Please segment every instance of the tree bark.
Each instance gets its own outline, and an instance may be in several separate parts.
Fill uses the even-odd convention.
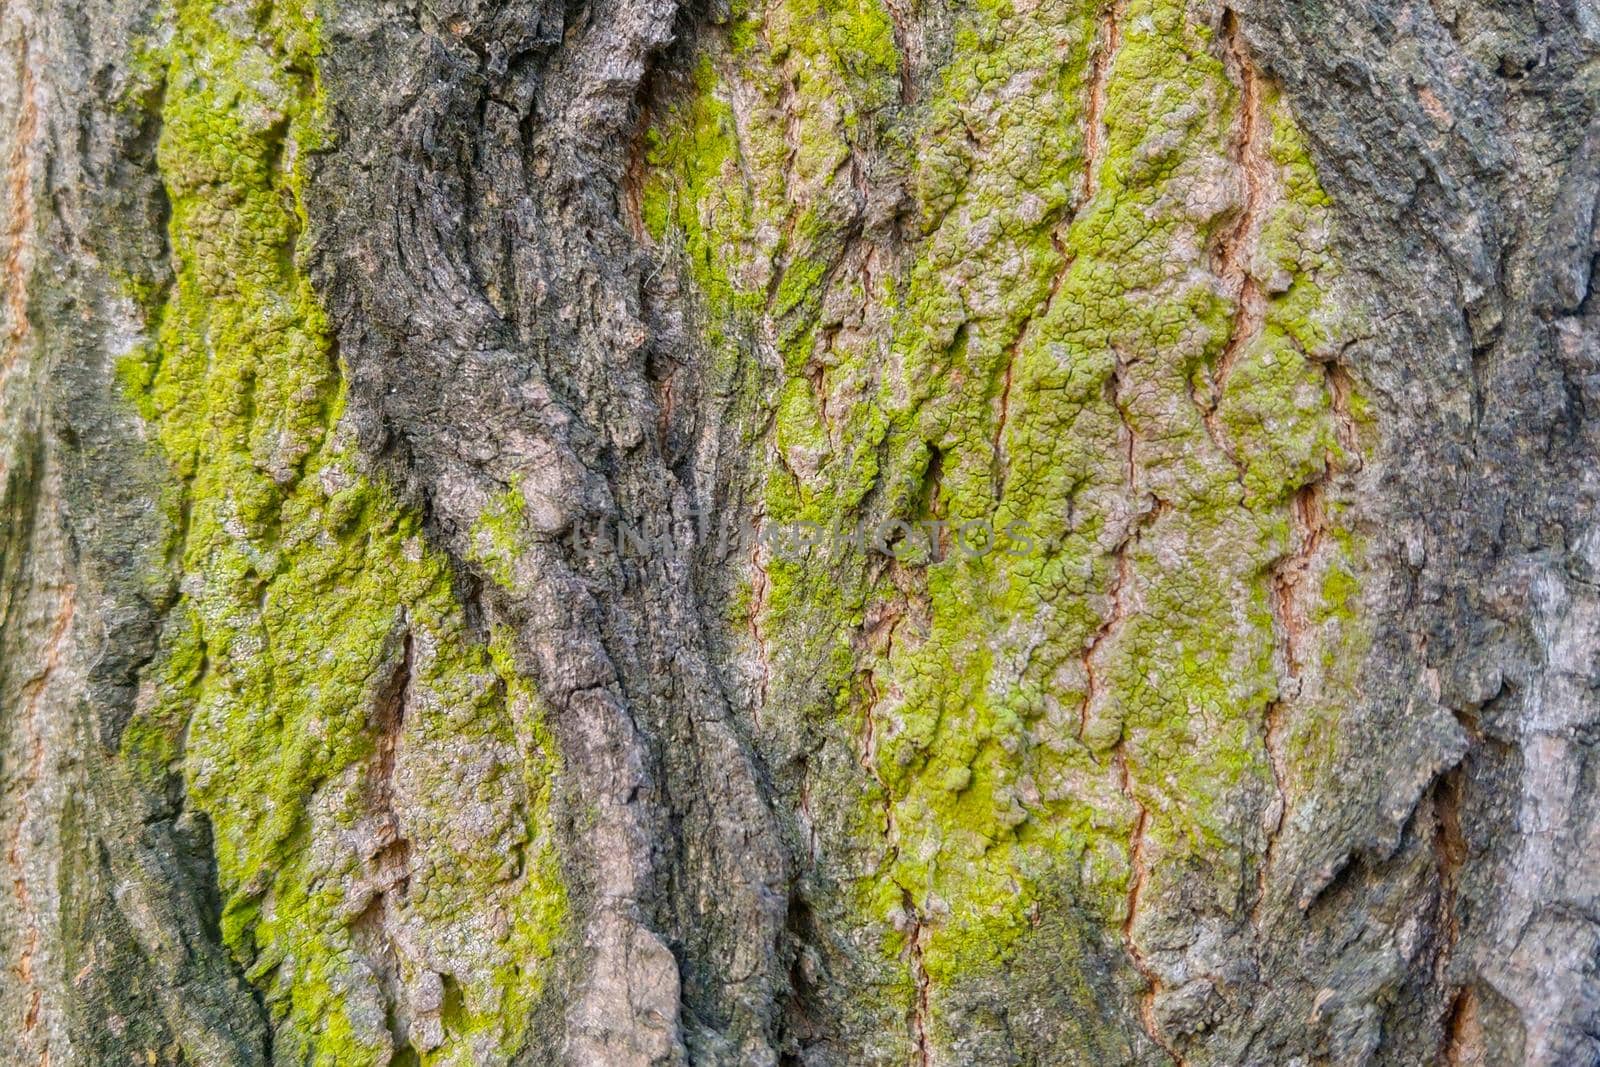
[[[0,319],[0,1014],[17,1064],[1540,1064],[1600,1064],[1600,788],[1591,762],[1600,733],[1600,309],[1600,7],[1566,2],[1197,0],[808,0],[375,3],[0,0],[0,163],[4,177]]]

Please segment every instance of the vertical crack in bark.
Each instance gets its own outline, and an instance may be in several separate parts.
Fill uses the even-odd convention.
[[[1303,587],[1310,575],[1310,569],[1326,537],[1324,475],[1299,489],[1289,504],[1291,551],[1271,568],[1268,598],[1278,642],[1276,653],[1283,681],[1278,696],[1267,704],[1264,714],[1264,744],[1272,774],[1276,797],[1262,860],[1257,872],[1257,894],[1250,913],[1251,926],[1259,931],[1267,896],[1268,882],[1278,841],[1287,818],[1289,804],[1286,760],[1282,737],[1290,702],[1298,695],[1302,665],[1302,648],[1307,629]]]
[[[15,819],[7,846],[7,863],[12,872],[12,888],[24,929],[16,967],[18,979],[27,991],[27,1002],[23,1022],[23,1033],[30,1033],[37,1025],[42,1007],[43,993],[34,973],[34,962],[40,943],[39,917],[35,913],[35,901],[25,872],[24,837],[33,809],[32,796],[43,774],[46,755],[43,726],[40,721],[42,699],[60,662],[62,649],[76,610],[76,586],[68,585],[62,588],[41,664],[36,672],[21,688],[22,712],[21,716],[27,760],[17,794]],[[47,1046],[41,1053],[41,1063],[49,1063],[49,1050]]]
[[[1002,377],[998,421],[992,440],[994,497],[999,501],[1003,496],[1009,465],[1004,443],[1010,416],[1010,401],[1016,360],[1036,322],[1047,318],[1075,261],[1065,242],[1065,234],[1093,199],[1098,189],[1098,172],[1105,153],[1106,132],[1104,118],[1108,83],[1121,45],[1121,17],[1124,0],[1114,0],[1104,8],[1092,57],[1085,115],[1084,159],[1078,203],[1068,207],[1065,219],[1051,232],[1050,239],[1059,261],[1042,308],[1025,319],[1017,336],[1007,351]]]
[[[376,726],[379,733],[372,781],[374,793],[372,808],[377,818],[379,835],[378,850],[373,856],[383,895],[393,891],[404,891],[408,878],[406,867],[410,843],[400,835],[394,804],[394,779],[398,746],[403,728],[414,668],[414,636],[408,624],[404,633],[401,659],[386,692],[379,697]]]
[[[759,676],[756,698],[752,712],[754,723],[758,730],[762,727],[762,715],[769,697],[772,672],[770,649],[767,636],[762,630],[761,621],[771,583],[761,559],[761,541],[758,537],[753,539],[750,555],[750,562],[752,574],[749,619],[749,633],[754,645]]]
[[[927,927],[911,890],[896,880],[902,895],[902,907],[906,915],[909,969],[915,992],[911,1008],[910,1033],[919,1067],[929,1067],[931,1056],[927,1028],[929,1013],[929,983],[923,960],[923,941]],[[878,765],[876,723],[873,712],[880,698],[873,673],[869,670],[861,674],[868,701],[864,717],[861,765],[878,784],[883,796],[883,834],[885,850],[882,865],[893,876],[892,868],[899,855],[898,830],[893,797]]]
[[[619,215],[623,220],[631,237],[641,246],[647,246],[649,237],[644,220],[644,201],[648,162],[648,134],[654,122],[647,97],[641,104],[638,118],[635,122],[619,184],[618,195]]]
[[[814,864],[820,856],[818,836],[811,799],[811,778],[809,767],[803,764],[798,799],[800,821],[807,847],[807,856]]]
[[[1252,928],[1259,932],[1267,898],[1268,882],[1279,838],[1287,819],[1288,805],[1287,776],[1282,741],[1282,733],[1286,717],[1285,700],[1281,697],[1267,704],[1264,717],[1264,743],[1273,780],[1275,796],[1271,819],[1261,862],[1257,870],[1256,896],[1249,917]]]
[[[580,858],[592,871],[582,937],[588,958],[566,1010],[566,1057],[581,1062],[684,1062],[684,1029],[690,1017],[738,1036],[752,1060],[770,1055],[786,971],[779,952],[788,912],[790,861],[761,782],[762,771],[736,723],[699,624],[703,620],[688,561],[668,542],[652,559],[585,588],[568,560],[511,593],[546,697],[553,707],[568,772],[598,816],[583,839],[606,854]],[[614,153],[604,147],[634,120],[640,78],[671,37],[678,7],[668,0],[621,4],[612,18],[570,29],[539,81],[532,105],[541,144],[531,167],[559,166],[571,184],[533,183],[534,210],[546,230],[530,243],[540,258],[530,269],[562,305],[523,308],[529,326],[549,333],[551,391],[570,396],[577,417],[572,427],[551,427],[551,445],[609,492],[602,509],[635,524],[674,512],[700,486],[679,484],[656,439],[617,427],[655,425],[660,415],[640,379],[650,338],[648,303],[635,307],[636,266],[613,266],[625,247],[610,198],[588,194],[616,180]],[[557,106],[575,84],[606,99],[603,110]],[[794,171],[798,116],[790,108],[787,170]],[[524,412],[505,410],[501,428],[522,433]],[[802,196],[802,176],[789,172],[787,198]],[[581,614],[563,604],[582,597]]]
[[[1467,763],[1466,758],[1441,776],[1434,788],[1432,802],[1435,825],[1432,843],[1439,883],[1438,916],[1440,939],[1434,966],[1434,979],[1440,989],[1452,988],[1450,968],[1461,934],[1457,903],[1461,873],[1469,857],[1469,849],[1462,826],[1463,795],[1466,783]],[[1458,988],[1451,1002],[1445,1023],[1442,1062],[1453,1066],[1483,1064],[1482,1035],[1477,1016],[1476,992],[1469,983]]]
[[[1101,695],[1101,685],[1094,662],[1101,649],[1125,618],[1124,592],[1131,578],[1131,563],[1128,554],[1137,537],[1136,529],[1131,531],[1118,545],[1114,554],[1114,573],[1111,587],[1108,593],[1111,604],[1109,611],[1085,648],[1082,661],[1085,674],[1085,694],[1079,724],[1078,739],[1083,740],[1087,732],[1091,712]]]
[[[924,961],[924,939],[928,928],[922,919],[910,891],[902,888],[904,906],[911,918],[911,927],[908,940],[912,976],[915,988],[915,996],[911,1026],[915,1049],[917,1067],[931,1067],[933,1060],[931,1040],[928,1028],[931,1017],[930,1006],[930,983]]]
[[[1229,376],[1240,355],[1263,331],[1267,302],[1266,291],[1252,273],[1252,263],[1263,222],[1272,199],[1273,165],[1268,149],[1271,131],[1264,126],[1262,78],[1251,60],[1240,33],[1238,15],[1231,9],[1225,9],[1222,22],[1225,65],[1240,94],[1239,114],[1228,152],[1244,183],[1244,202],[1238,220],[1220,236],[1214,254],[1215,272],[1237,305],[1230,335],[1212,371],[1212,394],[1206,415],[1207,427],[1214,440],[1225,440],[1214,420]]]
[[[785,202],[791,205],[795,204],[797,164],[803,141],[800,95],[797,76],[786,71],[779,91],[779,103],[784,122],[784,138],[785,150],[782,173],[782,185]],[[796,217],[791,211],[784,233],[786,239],[792,234]],[[764,23],[764,32],[769,33]]]
[[[1357,430],[1351,407],[1351,396],[1355,387],[1350,372],[1337,358],[1323,364],[1330,404],[1335,419],[1336,437],[1345,456],[1346,469],[1359,469],[1361,463]]]
[[[1130,876],[1121,933],[1130,962],[1147,985],[1139,1000],[1140,1022],[1150,1039],[1180,1066],[1185,1061],[1163,1034],[1155,1015],[1154,1000],[1164,985],[1137,942],[1135,928],[1148,875],[1145,845],[1150,812],[1137,797],[1126,751],[1126,727],[1124,723],[1111,756],[1119,788],[1136,812],[1129,844]],[[1128,518],[1128,529],[1113,552],[1114,570],[1108,595],[1111,607],[1084,650],[1085,694],[1079,726],[1079,740],[1086,736],[1092,711],[1105,693],[1097,670],[1096,659],[1129,616],[1128,594],[1133,578],[1132,554],[1146,531],[1170,509],[1168,503],[1151,494],[1149,509]],[[1122,455],[1123,475],[1131,504],[1138,491],[1138,435],[1123,401],[1123,380],[1129,366],[1118,352],[1116,365],[1108,382],[1109,398],[1118,415],[1125,447]]]
[[[1015,362],[1020,348],[1027,334],[1027,323],[1008,352],[1004,369],[999,402],[999,414],[992,442],[993,471],[991,479],[995,501],[1003,499],[1009,468],[1009,463],[1004,444],[1004,438],[1010,418],[1010,399],[1013,382]],[[1049,296],[1054,297],[1054,288]]]
[[[1292,551],[1272,568],[1271,577],[1274,611],[1282,641],[1281,652],[1285,674],[1292,681],[1298,681],[1302,668],[1302,646],[1306,636],[1307,624],[1302,592],[1313,561],[1326,535],[1326,519],[1323,499],[1324,481],[1320,478],[1299,489],[1291,500],[1289,511]]]
[[[38,147],[38,108],[36,75],[29,59],[26,35],[19,35],[16,72],[19,84],[19,111],[6,166],[5,187],[10,210],[5,229],[5,251],[0,276],[6,320],[3,349],[0,353],[0,391],[4,390],[29,330],[27,311],[27,274],[30,268],[30,248],[34,217],[30,185]]]
[[[813,395],[817,398],[819,421],[830,446],[836,448],[838,444],[838,437],[828,402],[829,390],[827,379],[827,366],[824,361],[831,352],[836,331],[831,329],[823,331],[820,345],[821,351],[816,354],[813,361],[804,370]]]
[[[885,0],[885,8],[890,17],[893,28],[893,36],[899,61],[899,77],[900,99],[902,104],[910,105],[916,102],[916,75],[924,61],[920,29],[915,23],[913,5],[907,0]]]
[[[397,920],[397,898],[403,898],[410,882],[410,843],[402,834],[395,808],[394,773],[414,670],[414,636],[408,622],[403,634],[400,659],[374,704],[374,727],[377,739],[366,784],[369,834],[362,843],[362,859],[366,866],[366,891],[370,895],[350,930],[376,979],[385,1005],[386,1021],[396,1057],[412,1049],[409,1018],[401,986],[400,965],[393,928]]]
[[[993,469],[991,479],[995,501],[1003,498],[1009,467],[1004,440],[1010,417],[1011,396],[1016,360],[1035,322],[1047,318],[1074,262],[1058,229],[1051,234],[1051,243],[1061,263],[1053,276],[1043,307],[1025,320],[1015,339],[1007,350],[1002,378],[997,425],[992,438],[992,457]],[[1071,226],[1071,217],[1062,226]]]
[[[862,750],[859,763],[878,785],[882,795],[884,852],[880,869],[889,870],[898,859],[898,835],[893,796],[879,766],[877,748],[877,725],[874,712],[880,698],[874,673],[870,669],[862,672],[861,677],[867,700],[863,721]],[[909,896],[909,891],[902,886],[902,892]],[[911,914],[916,915],[913,907]]]
[[[1130,839],[1130,880],[1121,932],[1128,955],[1136,971],[1146,983],[1146,988],[1139,996],[1139,1013],[1141,1024],[1151,1040],[1167,1054],[1173,1062],[1183,1067],[1185,1060],[1162,1032],[1155,1014],[1155,1001],[1163,986],[1161,978],[1148,961],[1138,943],[1134,931],[1148,875],[1148,866],[1145,850],[1146,833],[1149,817],[1148,809],[1137,799],[1123,744],[1120,740],[1114,757],[1121,789],[1127,799],[1134,805],[1136,816],[1133,833]]]
[[[931,986],[924,962],[924,949],[930,926],[920,910],[911,889],[896,880],[906,918],[908,964],[915,994],[911,1008],[910,1031],[917,1067],[929,1067],[934,1060],[929,1027],[931,1016]],[[880,699],[875,676],[870,669],[860,674],[867,698],[864,719],[860,764],[878,785],[883,795],[884,837],[885,848],[882,869],[891,869],[898,858],[899,838],[893,796],[879,766],[876,721],[873,713]],[[892,647],[894,631],[903,614],[895,610],[872,626],[872,634],[884,633],[884,647],[881,654],[886,659]]]
[[[1246,465],[1229,439],[1219,420],[1220,391],[1212,380],[1212,395],[1205,397],[1198,396],[1199,386],[1191,382],[1188,391],[1189,397],[1200,415],[1202,424],[1209,441],[1233,468],[1235,481],[1241,489],[1245,488]]]
[[[1456,910],[1456,900],[1460,873],[1468,855],[1468,848],[1462,829],[1461,810],[1464,775],[1464,762],[1442,775],[1436,790],[1435,803],[1437,827],[1434,841],[1440,880],[1441,907],[1445,939],[1441,961],[1447,963],[1459,938],[1459,917]]]
[[[1096,665],[1096,659],[1104,646],[1127,617],[1126,594],[1132,578],[1131,552],[1147,528],[1160,518],[1168,508],[1166,502],[1152,496],[1148,510],[1128,518],[1128,529],[1113,551],[1113,577],[1107,594],[1111,604],[1108,612],[1084,649],[1082,663],[1085,675],[1085,695],[1081,710],[1078,737],[1081,741],[1086,734],[1092,710],[1102,695],[1102,685]],[[1124,478],[1130,504],[1138,493],[1137,451],[1139,439],[1121,398],[1122,380],[1128,366],[1119,357],[1108,384],[1111,402],[1118,414],[1125,446],[1123,454]]]
[[[1104,119],[1108,85],[1116,56],[1121,46],[1121,17],[1124,0],[1113,0],[1104,10],[1094,53],[1091,62],[1090,82],[1085,120],[1085,164],[1080,191],[1080,203],[1085,206],[1094,198],[1099,186],[1098,170],[1104,154],[1107,135]]]
[[[771,312],[776,302],[792,252],[791,246],[800,215],[797,194],[796,168],[803,138],[798,79],[786,69],[780,72],[781,81],[778,102],[783,122],[784,155],[781,174],[783,203],[787,207],[780,236],[774,249],[766,295],[766,322],[769,334],[772,329]],[[761,32],[768,54],[780,54],[774,46],[769,10],[763,10]],[[738,154],[742,173],[746,168],[741,150]],[[753,178],[745,172],[745,181],[754,188]]]
[[[1461,988],[1450,1004],[1444,1027],[1444,1042],[1440,1062],[1447,1067],[1486,1067],[1488,1061],[1484,1043],[1484,1033],[1479,1017],[1477,991],[1469,985]]]

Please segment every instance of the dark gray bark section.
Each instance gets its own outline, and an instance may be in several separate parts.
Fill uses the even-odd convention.
[[[697,396],[687,352],[646,299],[647,263],[617,211],[641,87],[654,57],[671,39],[677,7],[665,0],[569,10],[533,4],[443,6],[404,18],[353,5],[331,15],[326,73],[343,145],[312,177],[313,224],[361,438],[424,507],[442,543],[467,560],[475,522],[493,499],[514,488],[527,502],[537,541],[517,564],[510,589],[484,584],[477,597],[488,617],[516,627],[523,664],[537,678],[565,759],[562,835],[580,929],[567,976],[545,1010],[549,1040],[535,1060],[560,1047],[572,1062],[775,1062],[791,944],[785,936],[792,866],[755,757],[734,726],[709,642],[690,549],[633,560],[578,558],[564,538],[575,524],[654,530],[720,504],[737,458],[689,451],[715,407]],[[661,402],[667,389],[687,399],[671,409]]]
[[[1387,604],[1365,674],[1365,702],[1348,724],[1352,764],[1339,770],[1346,789],[1324,803],[1325,839],[1308,850],[1312,902],[1275,970],[1323,975],[1329,1053],[1336,1061],[1572,1064],[1599,1062],[1594,843],[1599,827],[1592,756],[1600,710],[1597,490],[1600,312],[1592,290],[1600,177],[1600,10],[1579,4],[1264,5],[1244,10],[1244,34],[1291,97],[1340,216],[1344,262],[1361,273],[1371,336],[1348,352],[1379,406],[1378,492],[1363,502]],[[1418,735],[1440,706],[1462,725],[1467,747]],[[1414,805],[1405,802],[1422,766],[1436,772]],[[1387,916],[1388,931],[1374,943],[1372,916]]]

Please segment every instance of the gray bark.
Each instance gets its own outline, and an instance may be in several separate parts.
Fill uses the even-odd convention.
[[[751,345],[744,373],[764,383],[754,410],[714,372],[709,310],[676,252],[645,237],[630,206],[650,124],[682,97],[728,13],[654,0],[401,6],[351,0],[324,8],[319,74],[332,141],[308,160],[301,260],[329,320],[349,398],[341,430],[448,560],[468,630],[511,633],[514,668],[535,683],[561,760],[550,811],[570,921],[528,1013],[515,1062],[595,1064],[1094,1063],[1600,1064],[1600,511],[1600,315],[1591,278],[1600,248],[1600,13],[1589,0],[1498,5],[1472,0],[1189,5],[1190,21],[1235,33],[1260,76],[1283,91],[1332,205],[1336,248],[1361,322],[1337,356],[1370,405],[1375,437],[1361,464],[1329,482],[1362,542],[1362,611],[1371,628],[1327,758],[1300,781],[1276,832],[1240,845],[1260,895],[1209,926],[1199,890],[1153,893],[1146,927],[1106,921],[1064,884],[1003,968],[930,989],[913,928],[904,1004],[843,900],[867,845],[811,811],[864,789],[853,744],[804,684],[785,690],[728,614],[751,559],[687,537],[635,560],[579,552],[572,529],[750,514],[766,470],[775,371]],[[121,746],[188,587],[159,500],[172,475],[118,378],[117,363],[152,327],[126,279],[174,285],[157,99],[145,99],[131,40],[157,27],[157,5],[139,0],[4,0],[0,23],[0,155],[5,193],[0,314],[0,890],[1,1010],[15,1063],[312,1063],[319,1037],[287,1037],[279,988],[226,945],[211,822],[190,800],[180,765],[160,790],[128,770]],[[842,276],[872,248],[907,256],[906,175],[880,160],[839,186],[840,240],[808,252]],[[903,17],[907,116],[959,43],[960,5],[930,4]],[[430,1009],[409,964],[355,968],[384,994],[396,1063],[423,1056]],[[505,575],[482,563],[481,519],[510,488],[527,504],[525,536]],[[400,920],[378,919],[393,953],[473,958],[473,949],[407,945]],[[402,777],[390,806],[407,826],[425,809]],[[472,833],[465,799],[440,832]]]

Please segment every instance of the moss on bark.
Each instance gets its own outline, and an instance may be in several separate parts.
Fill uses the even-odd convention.
[[[163,85],[158,160],[170,200],[174,282],[166,292],[144,294],[152,336],[120,368],[129,395],[152,424],[175,477],[167,499],[181,588],[121,754],[154,787],[169,773],[182,773],[191,803],[213,823],[225,942],[268,1000],[279,1063],[388,1064],[407,1053],[426,1063],[507,1063],[523,1046],[529,1007],[565,924],[565,897],[550,836],[549,785],[558,770],[538,699],[501,650],[468,627],[445,556],[427,545],[418,521],[361,462],[342,426],[345,391],[327,322],[303,268],[306,221],[300,197],[306,154],[326,146],[317,72],[318,26],[310,10],[292,3],[231,8],[186,1],[168,9],[146,53],[146,76]]]

